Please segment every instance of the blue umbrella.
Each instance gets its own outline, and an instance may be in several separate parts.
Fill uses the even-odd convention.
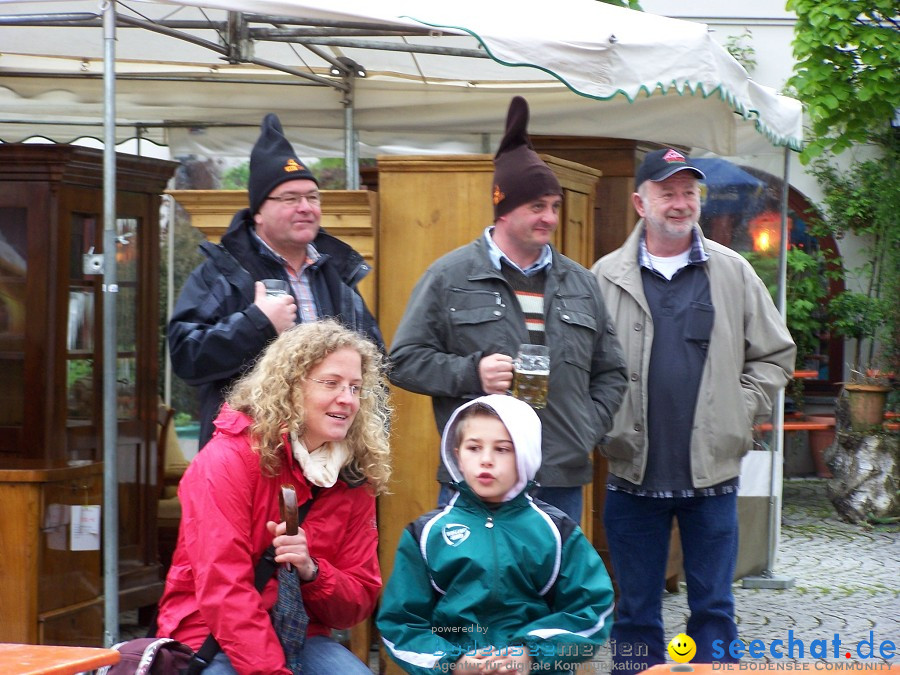
[[[271,620],[284,650],[287,667],[294,675],[301,675],[303,655],[309,618],[303,603],[299,577],[291,564],[280,565],[278,573],[278,595],[276,603],[271,612]],[[285,484],[281,486],[280,503],[282,517],[286,522],[286,535],[296,535],[299,530],[299,517],[296,492],[293,485]]]
[[[706,176],[706,197],[702,207],[703,214],[711,216],[744,212],[753,213],[759,210],[765,193],[766,183],[728,161],[720,158],[692,159],[691,160]]]
[[[271,620],[284,650],[287,667],[295,675],[299,675],[302,671],[303,652],[306,639],[306,632],[309,619],[303,603],[299,579],[294,568],[289,569],[285,564],[279,567],[278,578],[278,599],[271,612]]]

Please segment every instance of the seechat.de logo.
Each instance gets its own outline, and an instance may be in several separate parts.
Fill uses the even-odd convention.
[[[889,639],[877,640],[874,635],[874,631],[869,631],[868,637],[855,643],[843,644],[839,634],[835,633],[831,639],[815,639],[808,642],[795,636],[793,630],[789,630],[787,640],[775,639],[767,643],[762,640],[751,640],[747,642],[735,640],[726,645],[723,640],[713,640],[711,652],[713,659],[721,659],[727,656],[736,659],[747,657],[757,659],[761,658],[784,659],[856,659],[860,660],[875,659],[885,662],[895,658],[897,650],[895,642]]]

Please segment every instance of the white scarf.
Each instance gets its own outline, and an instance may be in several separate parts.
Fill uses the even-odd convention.
[[[331,488],[336,482],[340,471],[346,463],[349,456],[349,452],[343,443],[330,442],[325,444],[314,452],[310,453],[302,441],[301,442],[292,431],[291,436],[293,455],[300,465],[304,474],[308,481],[320,487]]]

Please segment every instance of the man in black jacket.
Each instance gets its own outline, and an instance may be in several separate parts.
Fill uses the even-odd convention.
[[[298,157],[285,137],[278,117],[268,113],[261,124],[261,133],[250,155],[249,207],[237,212],[219,245],[204,242],[200,247],[208,257],[187,279],[168,325],[168,338],[174,373],[200,390],[200,424],[199,445],[201,449],[213,434],[213,422],[222,403],[224,389],[253,362],[271,340],[294,324],[330,317],[365,334],[384,350],[380,329],[355,287],[371,270],[358,252],[320,228],[321,200],[317,180]],[[268,296],[262,279],[281,279],[292,289],[288,295]]]

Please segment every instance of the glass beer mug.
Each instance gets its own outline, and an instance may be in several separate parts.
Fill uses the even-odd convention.
[[[543,345],[521,344],[514,363],[514,373],[512,393],[515,397],[528,403],[535,409],[546,408],[549,379],[550,365],[549,348]]]

